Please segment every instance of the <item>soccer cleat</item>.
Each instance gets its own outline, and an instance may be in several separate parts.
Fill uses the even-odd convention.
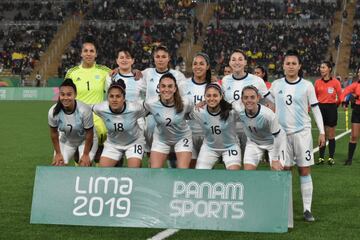
[[[309,210],[306,210],[304,213],[304,220],[308,222],[312,222],[316,220],[315,219],[312,214]]]
[[[335,160],[333,158],[329,158],[328,160],[328,164],[332,166],[333,165],[335,164]]]
[[[324,164],[325,161],[324,158],[319,158],[317,164],[317,165]]]
[[[344,165],[348,165],[348,166],[352,165],[352,161],[348,160],[344,163]]]

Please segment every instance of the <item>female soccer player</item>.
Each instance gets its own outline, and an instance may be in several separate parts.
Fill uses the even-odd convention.
[[[111,84],[108,90],[107,101],[93,106],[93,111],[102,118],[106,126],[108,134],[100,160],[99,166],[104,167],[111,167],[115,166],[125,153],[127,159],[128,167],[133,168],[141,167],[141,162],[144,151],[145,139],[143,134],[143,130],[139,127],[137,120],[145,116],[146,112],[141,103],[126,101],[126,86],[123,80],[119,78],[119,80]]]
[[[198,110],[193,110],[189,117],[199,122],[205,135],[196,164],[196,169],[212,169],[216,162],[222,157],[224,163],[227,169],[232,170],[239,170],[241,165],[241,153],[236,134],[234,130],[236,125],[237,115],[232,109],[232,105],[224,100],[224,95],[219,85],[215,83],[211,83],[206,86],[205,95],[205,99],[206,103],[205,107]]]
[[[135,60],[131,51],[129,48],[120,48],[117,52],[116,61],[118,68],[113,72],[112,76],[108,76],[109,80],[117,82],[120,78],[121,79],[125,82],[126,88],[126,100],[129,101],[139,101],[142,97],[141,92],[142,94],[142,79],[135,80],[135,77],[132,71],[132,67],[135,61]]]
[[[320,147],[324,146],[325,142],[325,135],[323,122],[314,88],[311,82],[300,77],[299,73],[301,69],[301,62],[299,54],[295,51],[288,51],[285,55],[283,66],[285,77],[274,81],[270,90],[275,99],[276,112],[281,126],[285,131],[287,135],[287,145],[285,169],[289,169],[295,162],[298,167],[300,177],[301,189],[304,211],[304,219],[307,221],[313,221],[315,220],[311,212],[311,207],[313,188],[312,179],[310,173],[310,166],[314,164],[313,153],[313,141],[311,131],[311,119],[308,112],[308,108],[310,105],[319,131],[319,137],[318,142]]]
[[[177,168],[188,168],[191,160],[192,144],[192,136],[190,128],[185,119],[185,115],[191,111],[192,107],[192,103],[186,98],[181,98],[178,87],[176,78],[170,73],[166,73],[160,78],[159,85],[160,95],[146,99],[144,103],[145,109],[149,111],[153,116],[156,123],[153,138],[154,139],[151,147],[150,164],[151,168],[161,168],[171,150],[174,149],[177,159]]]
[[[341,101],[344,102],[345,99],[348,94],[352,94],[356,100],[354,106],[353,104],[353,108],[351,120],[352,123],[351,128],[351,135],[348,148],[348,158],[345,163],[345,165],[352,165],[353,156],[356,148],[356,145],[360,135],[360,68],[359,66],[357,71],[358,77],[358,81],[355,82],[345,88],[343,92],[341,97]],[[346,102],[344,106],[346,110],[348,104]]]
[[[193,59],[192,67],[193,71],[193,77],[186,80],[181,86],[180,90],[182,93],[181,95],[188,98],[195,105],[203,101],[204,101],[204,96],[206,84],[211,83],[211,77],[210,60],[207,54],[200,52],[195,55]],[[197,121],[193,120],[189,120],[188,123],[192,132],[193,147],[192,156],[192,160],[189,168],[195,168],[196,162],[203,140],[203,133],[202,129],[200,125]]]
[[[245,69],[247,65],[247,61],[245,53],[241,50],[237,49],[232,52],[230,56],[229,66],[230,66],[233,72],[231,75],[226,75],[222,80],[222,88],[225,92],[225,99],[230,102],[236,101],[241,103],[241,95],[242,89],[246,86],[253,85],[258,89],[260,94],[262,98],[266,98],[267,102],[273,102],[273,99],[265,85],[264,81],[260,78],[252,74],[246,72]],[[240,143],[241,151],[243,155],[244,153],[247,139],[243,129],[240,123],[238,123],[236,129]]]
[[[107,67],[103,65],[96,64],[97,50],[94,41],[89,38],[84,41],[82,45],[81,54],[82,61],[81,64],[72,68],[67,71],[65,78],[69,78],[73,80],[74,83],[77,87],[78,94],[77,95],[77,99],[87,104],[94,104],[102,102],[104,99],[104,94],[109,84],[106,80],[106,78],[111,70]],[[104,124],[98,116],[94,115],[94,123],[98,137],[100,146],[105,141],[106,137],[106,129]],[[98,149],[100,153],[102,146]]]
[[[59,94],[59,99],[57,103],[51,107],[48,113],[48,123],[50,127],[50,134],[54,149],[54,156],[52,165],[59,166],[68,165],[69,161],[74,155],[77,150],[79,150],[80,159],[79,164],[81,166],[90,166],[95,154],[97,150],[97,138],[93,131],[93,117],[91,109],[89,106],[75,99],[77,94],[77,88],[71,79],[65,79],[63,83],[60,85]]]
[[[185,80],[185,76],[179,71],[170,68],[169,63],[171,59],[170,57],[170,53],[166,46],[160,45],[154,49],[153,56],[154,61],[155,65],[155,68],[148,68],[142,71],[142,75],[141,88],[146,93],[145,98],[148,99],[153,97],[157,97],[160,92],[159,85],[159,81],[162,76],[167,73],[171,73],[176,79],[178,84]],[[152,144],[153,135],[156,124],[154,119],[152,115],[149,115],[146,119],[145,137],[146,141],[146,148],[150,148]]]
[[[329,141],[329,153],[328,164],[331,165],[335,164],[334,158],[335,150],[335,127],[336,129],[338,115],[337,108],[340,102],[341,93],[342,91],[340,82],[335,78],[331,76],[332,68],[332,64],[328,61],[323,61],[320,66],[320,70],[321,78],[316,80],[314,85],[315,89],[316,96],[319,102],[320,109],[324,123],[325,131],[325,136]],[[318,164],[322,164],[325,162],[324,158],[326,145],[319,149],[319,155]]]
[[[268,152],[270,163],[272,170],[282,170],[285,162],[286,140],[286,134],[281,128],[275,114],[271,109],[259,104],[260,96],[255,86],[245,86],[242,91],[241,98],[245,110],[239,111],[240,116],[240,120],[243,124],[245,133],[248,138],[244,158],[244,170],[255,170],[262,159],[264,153]]]
[[[264,81],[268,90],[269,89],[271,88],[271,84],[268,80],[268,75],[267,70],[263,67],[259,65],[255,67],[254,71],[254,75],[255,75],[259,77],[264,80]]]

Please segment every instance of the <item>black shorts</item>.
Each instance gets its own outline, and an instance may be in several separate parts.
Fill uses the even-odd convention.
[[[319,103],[319,107],[322,115],[323,121],[325,126],[331,127],[335,127],[337,124],[338,117],[337,106],[335,103],[331,104],[332,103]]]
[[[351,122],[354,123],[360,123],[360,105],[356,104],[353,105],[352,115]]]

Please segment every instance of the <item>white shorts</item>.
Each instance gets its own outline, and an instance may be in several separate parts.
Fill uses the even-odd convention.
[[[250,164],[256,166],[258,166],[259,163],[262,159],[265,152],[266,151],[268,151],[268,154],[270,162],[270,166],[271,166],[272,160],[280,160],[281,165],[284,166],[285,162],[286,150],[286,142],[283,143],[280,150],[280,155],[274,151],[274,149],[273,144],[264,145],[260,145],[248,139],[247,142],[244,157],[244,164]]]
[[[141,160],[143,158],[145,142],[144,138],[139,138],[141,139],[138,139],[134,142],[130,144],[125,146],[117,145],[107,141],[105,141],[104,146],[103,153],[102,151],[101,157],[106,157],[112,159],[116,161],[119,161],[123,156],[125,153],[126,158],[137,158]]]
[[[203,142],[204,137],[202,136],[197,135],[193,135],[192,138],[193,144],[192,155],[192,159],[197,159]]]
[[[161,141],[159,137],[156,136],[156,134],[154,134],[154,139],[152,144],[151,151],[159,152],[161,153],[168,154],[171,152],[192,152],[193,145],[191,137],[187,138],[187,137],[182,138],[177,142],[175,144],[171,144]]]
[[[313,141],[310,127],[305,129],[296,133],[287,135],[287,154],[285,166],[292,166],[296,164],[297,166],[301,167],[305,167],[309,166],[314,165],[313,145]]]
[[[78,146],[71,146],[64,144],[66,143],[59,142],[61,154],[62,154],[64,161],[65,164],[67,165],[72,158],[73,160],[74,155],[78,149],[79,153],[79,160],[81,157],[85,147],[85,141],[84,141]],[[94,135],[93,144],[91,149],[89,153],[90,161],[92,162],[97,151],[98,147],[98,141],[96,135]],[[54,151],[54,155],[55,157],[55,153]]]
[[[205,144],[203,144],[200,151],[197,161],[196,165],[196,169],[212,169],[215,164],[219,159],[222,155],[223,161],[225,164],[226,168],[229,168],[229,166],[236,165],[241,166],[241,153],[239,145],[235,144],[230,147],[227,149],[219,151],[220,150],[215,150],[209,147]]]

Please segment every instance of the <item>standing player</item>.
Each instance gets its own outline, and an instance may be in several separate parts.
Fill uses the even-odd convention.
[[[153,53],[153,57],[155,68],[148,68],[142,71],[142,75],[141,88],[145,93],[145,98],[147,99],[158,96],[160,92],[159,87],[159,81],[162,76],[167,73],[171,73],[176,79],[178,85],[181,85],[182,82],[185,81],[185,76],[179,71],[172,69],[170,69],[169,64],[170,60],[171,60],[169,51],[166,46],[160,45],[155,48]],[[153,135],[156,124],[153,116],[149,115],[146,119],[145,137],[146,141],[146,150],[148,153],[152,144]],[[170,156],[170,163],[171,167],[176,167],[176,162],[175,156]]]
[[[224,163],[227,169],[232,170],[239,170],[241,165],[241,153],[236,134],[236,132],[234,131],[237,119],[237,114],[232,109],[232,105],[224,100],[224,96],[220,86],[216,83],[211,83],[206,86],[205,95],[205,99],[206,103],[205,107],[198,110],[194,109],[190,115],[191,118],[199,122],[205,135],[196,164],[196,169],[212,169],[216,162],[222,157]]]
[[[357,142],[359,138],[360,134],[360,68],[359,66],[357,71],[358,77],[358,81],[355,82],[345,88],[343,92],[341,97],[341,101],[344,102],[345,99],[348,94],[352,94],[356,100],[354,106],[353,104],[353,108],[351,120],[352,125],[351,126],[351,135],[348,148],[348,158],[346,162],[345,161],[345,165],[352,165],[353,156],[356,148]],[[345,103],[343,107],[347,108],[348,103]]]
[[[208,83],[211,83],[211,77],[210,60],[207,54],[200,52],[195,55],[192,65],[193,73],[193,77],[188,79],[182,83],[180,87],[181,95],[188,98],[195,105],[205,100],[204,99],[205,88]],[[197,121],[193,120],[189,120],[188,123],[191,129],[192,133],[193,146],[192,157],[190,168],[195,168],[196,162],[203,140],[203,133],[202,129],[200,125]]]
[[[122,48],[117,51],[116,60],[118,67],[113,73],[112,76],[108,76],[107,82],[114,81],[121,79],[125,82],[126,88],[126,101],[139,101],[143,96],[141,95],[143,86],[142,79],[135,80],[135,77],[132,71],[132,67],[135,61],[135,60],[131,51],[129,48]]]
[[[270,165],[272,170],[282,170],[285,163],[286,139],[286,134],[281,128],[275,114],[271,109],[259,104],[260,96],[257,89],[253,86],[245,86],[242,91],[241,97],[244,108],[239,111],[240,119],[244,126],[244,130],[247,137],[247,141],[244,158],[244,170],[255,170],[262,159],[264,153],[268,151]]]
[[[241,95],[242,89],[246,86],[253,85],[258,89],[260,94],[262,98],[266,98],[267,102],[273,102],[273,99],[270,94],[263,80],[256,76],[245,71],[245,67],[247,66],[247,61],[245,53],[241,50],[237,49],[232,52],[230,56],[229,66],[230,66],[233,72],[231,75],[226,75],[222,80],[222,87],[225,92],[225,99],[230,102],[236,101],[241,103]],[[236,129],[240,143],[241,151],[243,156],[245,150],[246,142],[247,138],[242,127],[241,123],[238,123]]]
[[[308,112],[309,105],[311,107],[316,123],[320,133],[318,142],[320,147],[325,144],[325,135],[323,122],[314,88],[311,82],[300,77],[299,73],[301,69],[301,61],[297,51],[288,51],[285,55],[283,66],[285,77],[277,80],[272,83],[271,92],[275,99],[276,112],[280,124],[287,134],[287,145],[285,169],[289,169],[295,162],[298,167],[300,179],[305,221],[313,221],[315,220],[311,212],[311,207],[313,191],[313,185],[310,173],[310,166],[314,164],[313,153],[313,141],[311,131],[311,119]]]
[[[342,90],[340,82],[335,78],[331,76],[332,68],[332,64],[328,61],[323,61],[320,66],[320,70],[321,78],[316,80],[314,85],[317,99],[318,99],[320,109],[324,123],[325,131],[325,136],[329,141],[329,153],[328,164],[331,165],[335,164],[334,158],[335,150],[335,127],[336,129],[338,115],[337,108],[340,102],[340,98]],[[319,148],[319,155],[318,164],[322,164],[325,162],[324,158],[326,145]]]
[[[160,78],[159,85],[160,95],[146,99],[144,103],[145,108],[152,114],[156,123],[156,126],[154,130],[153,142],[151,148],[150,162],[151,168],[161,168],[166,160],[169,153],[174,149],[177,159],[176,164],[177,168],[188,168],[191,160],[192,146],[192,136],[191,131],[185,119],[185,115],[191,111],[192,107],[192,103],[186,98],[181,98],[178,87],[176,78],[170,73],[166,73]]]
[[[101,65],[96,64],[95,60],[97,56],[97,53],[95,45],[91,40],[86,40],[82,45],[81,56],[82,60],[81,64],[70,69],[67,71],[65,78],[69,78],[72,79],[78,90],[77,99],[82,101],[87,104],[94,104],[102,102],[104,99],[106,90],[109,84],[106,82],[106,78],[111,70],[108,67]],[[99,144],[102,145],[106,138],[106,128],[103,122],[98,116],[94,115],[94,123],[99,140]],[[98,148],[101,152],[102,147]]]
[[[261,78],[265,82],[267,89],[270,89],[271,88],[271,84],[268,80],[268,75],[267,70],[263,67],[259,65],[255,67],[254,71],[254,75],[255,75]]]
[[[108,101],[97,104],[93,106],[93,111],[104,120],[108,133],[107,139],[104,144],[104,148],[100,160],[99,166],[104,167],[114,167],[122,157],[125,154],[127,158],[128,167],[137,168],[141,166],[141,161],[143,156],[145,141],[143,131],[138,125],[137,120],[145,116],[146,112],[141,104],[136,102],[125,101],[126,96],[125,92],[126,86],[123,80],[121,79],[111,84],[108,90]]]
[[[59,93],[59,99],[57,103],[51,107],[48,113],[48,121],[50,128],[50,134],[54,149],[54,156],[52,165],[59,166],[67,165],[78,149],[80,156],[79,166],[90,166],[97,150],[97,138],[93,131],[93,116],[90,107],[80,101],[75,100],[77,92],[76,87],[71,79],[65,79],[60,86]]]

